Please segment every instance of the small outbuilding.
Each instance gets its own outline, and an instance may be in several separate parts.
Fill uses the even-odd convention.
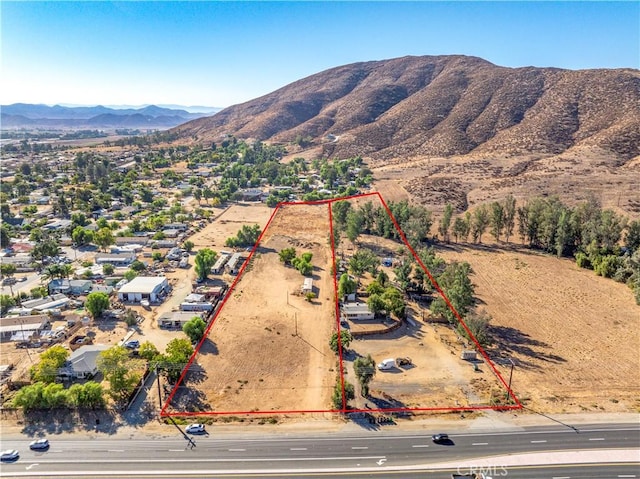
[[[301,286],[301,291],[303,295],[306,294],[313,292],[313,279],[311,278],[305,278],[302,287]]]
[[[202,317],[202,313],[198,312],[188,311],[173,311],[161,314],[157,320],[159,328],[172,329],[182,329],[183,325],[194,317]]]

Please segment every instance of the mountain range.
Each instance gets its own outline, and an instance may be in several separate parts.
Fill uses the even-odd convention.
[[[0,105],[2,128],[112,128],[116,127],[139,128],[169,128],[206,115],[211,115],[210,111],[205,113],[192,113],[183,109],[165,108],[153,105],[139,108],[111,108],[103,106],[70,106],[16,103],[9,105]]]
[[[381,161],[415,157],[437,157],[470,154],[514,154],[531,153],[558,154],[574,147],[600,148],[623,160],[640,154],[640,71],[632,69],[567,70],[556,68],[510,68],[497,66],[479,57],[455,56],[411,56],[387,60],[356,63],[330,69],[297,81],[256,99],[224,109],[212,117],[204,117],[179,126],[174,130],[184,136],[200,140],[214,140],[226,134],[272,142],[290,142],[302,136],[323,144],[324,155],[342,157],[358,155]]]

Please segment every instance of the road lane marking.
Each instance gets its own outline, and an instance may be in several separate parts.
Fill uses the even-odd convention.
[[[616,477],[621,478],[636,478],[636,475],[619,475]]]
[[[247,450],[243,448],[233,448],[228,450],[230,452],[244,452]]]
[[[533,443],[545,443],[548,441],[544,440],[533,440],[529,442]]]
[[[172,452],[181,452],[185,450],[183,449],[170,449],[167,451]]]
[[[30,470],[31,468],[39,465],[38,463],[34,463],[30,465],[25,468],[26,470]]]
[[[430,446],[428,445],[412,445],[413,448],[427,448]]]
[[[386,458],[382,458],[376,462],[380,466],[382,466],[387,460]]]
[[[483,442],[481,443],[472,443],[472,446],[481,446],[488,445],[488,443],[487,442]]]
[[[366,446],[354,446],[350,449],[355,450],[364,450],[369,448]]]
[[[570,479],[570,476],[553,476],[552,479]]]
[[[590,438],[587,440],[592,441],[603,441],[606,439],[604,438]]]
[[[108,450],[108,452],[124,452],[124,450],[122,449],[112,449]]]
[[[308,449],[306,448],[290,448],[291,451],[305,451]]]

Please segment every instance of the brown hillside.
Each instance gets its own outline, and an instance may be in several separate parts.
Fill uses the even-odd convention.
[[[623,162],[640,154],[640,71],[630,69],[573,71],[551,68],[503,68],[476,57],[454,56],[423,56],[359,63],[337,67],[300,80],[264,96],[226,109],[213,116],[192,121],[173,129],[185,137],[207,141],[219,139],[223,134],[233,134],[239,137],[279,142],[290,142],[298,135],[313,137],[317,143],[324,143],[324,154],[334,156],[362,155],[375,161],[430,156],[448,156],[472,153],[512,155],[526,153],[559,154],[573,147],[588,147],[608,151]],[[337,136],[337,141],[331,142],[326,139],[329,134]]]

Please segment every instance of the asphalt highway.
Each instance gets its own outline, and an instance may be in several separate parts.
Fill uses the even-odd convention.
[[[355,477],[424,478],[449,477],[457,468],[453,466],[431,473],[434,464],[461,464],[466,472],[475,459],[494,457],[496,462],[488,473],[491,477],[554,478],[605,478],[640,477],[640,456],[616,465],[600,460],[596,464],[541,466],[513,465],[500,470],[501,457],[523,453],[545,453],[574,450],[588,451],[640,449],[640,429],[633,424],[601,426],[583,426],[578,430],[560,427],[544,428],[540,427],[511,432],[450,434],[451,442],[445,445],[434,444],[428,434],[396,434],[379,431],[354,435],[317,434],[313,435],[259,437],[255,436],[222,438],[207,435],[185,436],[176,428],[176,438],[141,439],[105,438],[70,439],[50,437],[51,447],[45,452],[30,451],[24,438],[3,438],[2,449],[18,449],[21,458],[13,463],[3,463],[0,476],[5,477],[131,477],[135,476],[172,477],[329,477],[346,476]],[[195,445],[189,444],[192,437]]]

